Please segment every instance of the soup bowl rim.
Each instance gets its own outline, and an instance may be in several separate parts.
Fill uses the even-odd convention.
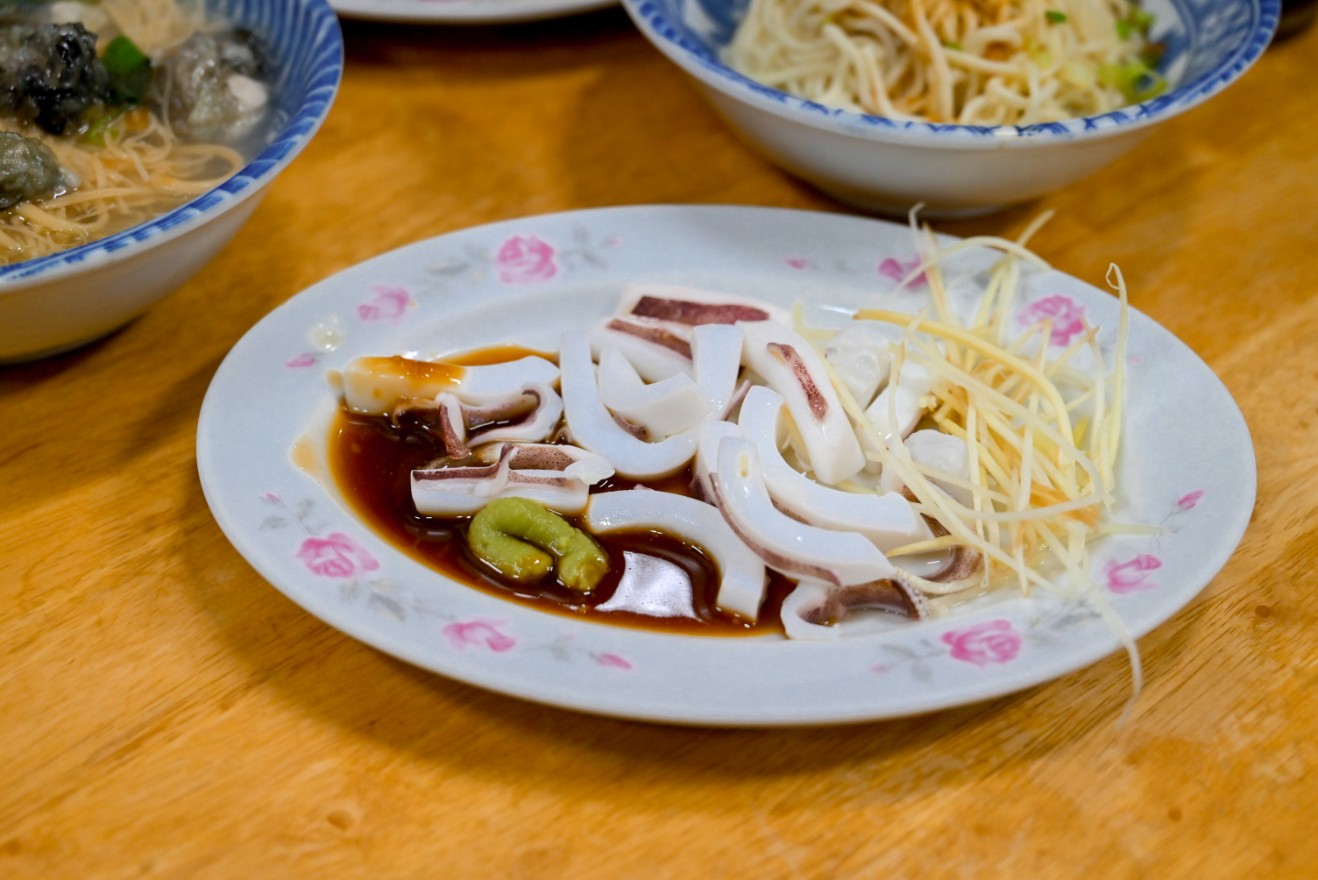
[[[40,286],[140,254],[189,234],[249,199],[262,195],[267,185],[291,163],[323,125],[336,96],[341,81],[344,64],[344,43],[337,17],[327,0],[290,0],[308,11],[315,34],[310,38],[305,86],[301,99],[288,111],[287,118],[277,125],[274,136],[233,175],[215,187],[171,209],[112,234],[49,254],[0,266],[0,297]],[[285,67],[283,77],[292,75]]]

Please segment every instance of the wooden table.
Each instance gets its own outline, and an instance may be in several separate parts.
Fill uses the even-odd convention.
[[[573,714],[487,693],[419,670],[362,645],[305,614],[259,577],[222,536],[201,495],[193,450],[199,405],[216,366],[240,335],[280,302],[335,271],[404,243],[484,222],[563,209],[634,203],[739,203],[847,211],[756,157],[730,135],[689,85],[615,9],[565,21],[481,30],[346,24],[347,72],[330,120],[212,267],[123,331],[72,355],[0,372],[0,877],[87,878],[443,877],[447,878],[1318,877],[1318,438],[1318,134],[1312,92],[1318,28],[1272,49],[1238,85],[1172,123],[1100,175],[1028,207],[939,227],[952,234],[1015,234],[1042,208],[1058,214],[1033,244],[1056,267],[1094,282],[1114,260],[1132,283],[1134,304],[1193,346],[1235,394],[1254,433],[1260,471],[1257,510],[1237,554],[1189,607],[1142,641],[1148,686],[1128,725],[1117,723],[1130,684],[1124,656],[1009,698],[896,722],[777,731],[668,728]]]

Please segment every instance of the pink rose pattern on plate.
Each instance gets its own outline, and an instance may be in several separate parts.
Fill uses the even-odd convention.
[[[593,658],[599,665],[621,669],[628,670],[633,668],[631,663],[619,655],[607,652],[593,653]]]
[[[499,279],[504,283],[523,284],[544,282],[554,277],[558,270],[555,260],[555,248],[534,235],[519,236],[507,239],[496,252],[495,261]]]
[[[468,246],[462,252],[443,257],[430,265],[427,269],[437,288],[464,283],[479,282],[493,274],[501,283],[516,285],[541,283],[571,271],[592,268],[600,269],[609,267],[604,252],[623,246],[623,238],[614,232],[597,237],[583,226],[572,230],[569,243],[552,244],[534,234],[515,235],[503,240],[490,249]]]
[[[877,266],[878,274],[900,284],[904,280],[921,265],[922,259],[917,255],[904,261],[893,257],[884,258]],[[907,289],[913,289],[927,285],[926,275],[922,272],[913,278],[907,285]]]
[[[411,295],[407,289],[402,287],[383,283],[377,283],[370,286],[371,298],[357,307],[357,314],[360,320],[370,323],[383,322],[398,324],[405,318],[408,309],[413,304]]]
[[[369,286],[370,298],[356,306],[356,317],[363,323],[387,323],[393,325],[400,324],[407,316],[408,312],[415,304],[410,292],[404,287],[383,283],[376,283]],[[316,365],[321,357],[315,352],[303,351],[285,361],[283,366],[296,370],[305,369]]]
[[[333,532],[324,538],[310,537],[303,541],[296,555],[312,573],[323,577],[348,578],[362,572],[379,570],[379,563],[368,551],[349,536],[341,532]]]
[[[568,661],[580,658],[589,660],[600,666],[621,670],[630,670],[634,668],[633,663],[617,653],[594,651],[576,644],[574,637],[567,635],[560,637],[549,643],[538,645],[535,649],[546,651],[557,660]]]
[[[520,645],[517,639],[502,628],[507,625],[504,621],[485,618],[454,619],[440,630],[453,649],[463,651],[468,649],[485,650],[495,653],[504,653],[520,647],[525,650],[545,651],[558,661],[570,662],[579,658],[589,660],[602,667],[626,671],[634,669],[633,663],[617,653],[594,651],[577,646],[572,636],[562,636],[551,642],[537,645]]]
[[[1023,308],[1018,316],[1018,321],[1025,326],[1033,326],[1047,321],[1050,325],[1050,344],[1054,346],[1068,346],[1074,337],[1084,332],[1086,328],[1084,308],[1069,297],[1059,294],[1054,294],[1034,301]]]
[[[1108,589],[1113,593],[1124,594],[1143,591],[1155,588],[1157,584],[1150,580],[1151,574],[1161,568],[1163,563],[1159,557],[1149,553],[1142,553],[1122,562],[1110,559],[1103,568]]]
[[[257,498],[277,511],[263,519],[261,529],[282,530],[297,524],[306,534],[292,554],[312,575],[337,582],[340,599],[346,602],[364,601],[367,610],[400,622],[415,618],[435,619],[443,623],[439,631],[449,646],[455,650],[478,649],[501,655],[517,648],[547,650],[556,660],[568,662],[586,658],[601,667],[617,670],[632,670],[634,664],[618,653],[592,650],[576,645],[569,635],[545,644],[526,646],[505,630],[503,621],[477,617],[462,618],[402,590],[390,580],[379,577],[382,565],[359,541],[342,531],[330,531],[322,536],[325,527],[316,526],[317,502],[306,498],[291,508],[277,491],[266,491]],[[366,579],[367,573],[376,573],[375,579]]]
[[[949,653],[952,658],[980,666],[1010,662],[1016,658],[1024,641],[1010,620],[994,619],[962,629],[942,633],[941,640],[949,646]]]
[[[927,639],[905,644],[895,641],[883,644],[884,660],[870,665],[870,671],[876,674],[888,673],[899,667],[906,667],[917,680],[930,681],[934,675],[931,663],[943,656],[982,667],[992,664],[1004,664],[1016,659],[1026,641],[1043,646],[1057,645],[1066,638],[1063,634],[1079,624],[1097,619],[1099,614],[1088,602],[1080,601],[1063,604],[1026,623],[1022,632],[1008,619],[993,619],[943,633],[940,640],[946,647],[941,649]],[[1163,559],[1154,553],[1140,552],[1127,558],[1106,560],[1097,576],[1099,584],[1116,596],[1136,594],[1158,588],[1154,576],[1164,565]],[[1193,511],[1208,494],[1205,489],[1196,489],[1177,496],[1164,520]]]
[[[1206,493],[1204,489],[1197,489],[1182,496],[1176,500],[1175,505],[1178,512],[1182,512],[1190,510],[1197,506]]]
[[[1204,489],[1200,488],[1186,493],[1176,498],[1170,509],[1162,519],[1161,523],[1166,526],[1172,519],[1180,517],[1196,509],[1204,499],[1207,493]],[[1167,530],[1172,533],[1178,531],[1177,526],[1167,526]]]
[[[442,628],[442,632],[452,647],[459,650],[470,648],[484,649],[497,653],[509,651],[517,645],[516,640],[500,630],[503,621],[477,618],[464,621],[455,621]]]
[[[318,358],[315,354],[308,352],[304,352],[284,362],[286,367],[294,369],[300,369],[313,366],[318,362]]]
[[[923,262],[919,255],[913,255],[908,258],[887,257],[874,264],[869,264],[862,268],[841,259],[820,261],[799,255],[794,255],[782,258],[783,264],[794,271],[817,271],[826,270],[830,267],[848,274],[871,271],[876,271],[879,275],[899,284],[908,278]],[[925,273],[921,272],[911,278],[902,291],[914,291],[928,285]]]

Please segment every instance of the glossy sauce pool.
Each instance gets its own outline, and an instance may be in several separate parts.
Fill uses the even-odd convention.
[[[327,459],[332,477],[356,513],[396,548],[457,582],[541,609],[618,625],[662,631],[726,636],[780,631],[779,612],[781,601],[794,584],[773,574],[757,625],[717,611],[714,603],[719,577],[715,563],[700,549],[663,533],[647,531],[594,536],[610,557],[610,572],[588,598],[568,590],[550,576],[535,585],[517,584],[502,578],[470,553],[464,536],[468,518],[438,518],[417,514],[411,499],[410,472],[444,455],[440,443],[422,432],[398,427],[386,416],[366,416],[340,410],[330,430]],[[685,472],[647,486],[687,494],[691,473]],[[636,483],[613,479],[591,491],[634,488]],[[630,566],[631,574],[624,579],[621,575]]]

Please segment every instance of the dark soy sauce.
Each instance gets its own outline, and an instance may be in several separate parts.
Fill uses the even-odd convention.
[[[352,507],[370,526],[400,550],[458,582],[542,609],[631,627],[690,634],[729,635],[781,631],[778,619],[781,601],[793,584],[777,575],[770,575],[768,594],[757,625],[717,611],[715,601],[719,579],[717,567],[704,551],[667,534],[647,531],[594,536],[610,557],[610,573],[588,597],[566,589],[551,575],[536,584],[519,584],[503,578],[468,552],[465,534],[468,518],[437,518],[417,514],[411,501],[410,472],[444,455],[441,445],[423,431],[393,425],[387,416],[366,416],[341,410],[330,432],[328,461],[333,478]],[[686,472],[647,485],[651,488],[688,494],[692,474]],[[614,478],[597,487],[595,492],[634,488],[636,483]]]

